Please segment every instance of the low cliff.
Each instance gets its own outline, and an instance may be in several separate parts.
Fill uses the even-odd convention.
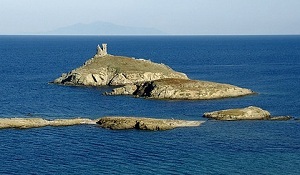
[[[233,85],[204,81],[184,79],[170,78],[162,79],[141,83],[133,85],[129,85],[113,89],[113,91],[106,94],[111,95],[133,95],[141,97],[145,97],[159,99],[181,99],[200,100],[215,99],[222,98],[235,97],[253,94],[255,93],[252,90],[238,87]]]
[[[179,127],[191,127],[198,126],[205,121],[189,121],[183,120],[163,119],[144,118],[134,117],[103,117],[97,122],[101,127],[111,129],[117,130],[126,129],[150,130],[154,131],[157,130],[166,130],[173,129]]]
[[[147,60],[141,59],[136,59],[127,57],[107,55],[103,56],[99,56],[95,55],[94,57],[87,61],[86,61],[84,65],[71,71],[71,72],[63,74],[52,82],[57,84],[72,85],[96,86],[111,85],[120,85],[131,84],[139,82],[150,81],[165,78],[176,78],[189,79],[184,73],[177,72],[173,70],[169,67],[165,65],[152,62]]]

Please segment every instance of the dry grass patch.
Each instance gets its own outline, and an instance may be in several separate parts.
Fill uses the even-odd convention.
[[[85,65],[86,66],[81,67],[81,69],[91,70],[95,70],[100,68],[102,67],[106,68],[107,67],[114,69],[118,72],[124,73],[143,72],[163,73],[167,74],[168,73],[173,73],[174,71],[170,68],[163,64],[154,63],[150,61],[141,59],[136,59],[127,57],[107,55],[108,56],[100,57],[94,57],[90,63]]]

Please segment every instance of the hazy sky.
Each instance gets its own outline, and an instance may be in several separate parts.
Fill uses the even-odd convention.
[[[103,21],[126,26],[147,27],[152,27],[163,31],[169,34],[271,34],[300,34],[300,0],[80,0],[0,0],[0,34],[15,34],[38,33],[43,32],[78,23],[89,23],[99,21]]]

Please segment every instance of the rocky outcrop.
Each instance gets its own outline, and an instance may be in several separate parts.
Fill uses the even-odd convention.
[[[106,94],[111,95],[133,95],[141,97],[145,97],[159,99],[179,99],[202,100],[215,99],[222,98],[235,97],[253,94],[255,93],[251,90],[227,84],[215,83],[213,82],[203,81],[184,79],[170,78],[162,79],[141,83],[133,85],[129,85],[113,89],[113,91]]]
[[[186,127],[199,126],[204,121],[187,121],[183,120],[163,119],[144,118],[134,117],[103,117],[97,122],[101,127],[116,130],[130,129],[147,130],[155,131],[158,130],[166,130],[173,129],[177,127]]]
[[[204,121],[187,121],[183,120],[161,119],[146,118],[132,117],[103,117],[95,120],[83,118],[69,119],[62,119],[48,120],[41,118],[0,118],[0,129],[13,128],[24,129],[41,127],[50,126],[64,126],[81,125],[92,124],[94,125],[99,124],[102,128],[117,129],[129,129],[150,130],[154,131],[159,130],[166,130],[173,129],[177,127],[184,127],[199,126]]]
[[[244,108],[232,109],[217,111],[210,112],[204,113],[203,117],[219,120],[267,120],[271,118],[271,116],[269,112],[257,107],[251,106]]]
[[[21,128],[19,129],[31,128],[41,127],[48,126],[70,126],[74,125],[91,124],[96,124],[96,121],[89,119],[80,118],[72,119],[64,119],[48,120],[40,118],[0,118],[0,129],[9,128]]]
[[[52,82],[57,84],[72,85],[96,86],[111,85],[120,85],[133,84],[139,82],[150,81],[165,78],[176,78],[189,79],[184,73],[177,72],[173,70],[169,67],[163,64],[158,64],[147,60],[141,59],[136,59],[127,57],[107,55],[103,56],[96,55],[88,61],[86,61],[84,65],[71,71],[71,72],[63,74]]]

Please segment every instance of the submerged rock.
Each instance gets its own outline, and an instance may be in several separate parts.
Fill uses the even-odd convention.
[[[289,120],[294,118],[290,116],[273,116],[269,119],[271,120],[278,121],[284,121]]]
[[[172,78],[165,78],[167,79],[162,79],[146,82],[141,83],[133,85],[128,85],[121,87],[113,89],[113,91],[106,94],[111,95],[134,95],[139,97],[143,97],[159,99],[182,99],[199,100],[203,100],[223,98],[243,96],[253,94],[255,93],[252,90],[238,87],[233,85],[204,81],[184,79]]]
[[[200,124],[204,122],[205,121],[189,121],[183,120],[163,119],[144,118],[134,117],[103,117],[97,122],[101,127],[116,130],[130,129],[147,130],[155,131],[158,130],[166,130],[173,129],[177,127],[186,127],[199,126]]]
[[[270,119],[270,115],[271,116],[269,112],[257,107],[251,106],[245,108],[231,109],[216,111],[204,113],[203,117],[219,120],[266,120]]]

